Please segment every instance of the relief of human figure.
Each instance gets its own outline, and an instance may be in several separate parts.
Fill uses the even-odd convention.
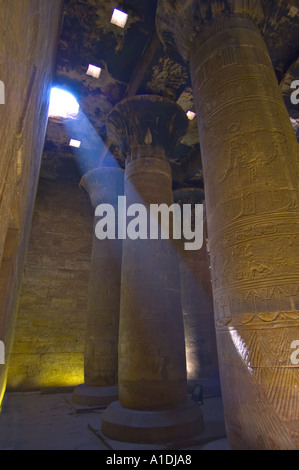
[[[286,139],[280,132],[276,132],[267,134],[260,132],[250,135],[246,135],[239,133],[239,125],[234,125],[232,135],[228,144],[228,164],[219,179],[220,184],[225,185],[224,192],[228,192],[231,200],[239,201],[239,207],[235,207],[235,213],[234,220],[244,216],[254,215],[258,212],[263,213],[275,210],[277,209],[277,204],[281,204],[276,175],[281,161],[281,156],[285,153]],[[283,172],[289,170],[288,169],[281,169],[282,175],[279,183],[283,186],[284,181]],[[264,190],[262,197],[260,192]]]

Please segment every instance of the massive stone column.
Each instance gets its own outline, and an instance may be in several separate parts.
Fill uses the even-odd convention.
[[[122,240],[107,238],[100,240],[96,237],[95,227],[99,218],[95,217],[88,297],[88,317],[86,333],[84,356],[84,384],[79,385],[73,392],[73,402],[77,404],[92,406],[106,405],[118,398],[118,340],[120,297],[121,263],[122,251]],[[81,184],[88,192],[92,205],[95,209],[99,204],[109,204],[114,208],[116,219],[115,227],[117,233],[118,227],[118,213],[117,209],[118,197],[123,195],[124,189],[124,171],[119,168],[101,168],[90,171],[82,177]]]
[[[165,204],[167,209],[173,203],[172,180],[169,158],[175,145],[188,129],[185,113],[174,103],[157,96],[137,96],[125,100],[117,105],[108,116],[107,125],[110,138],[119,145],[126,159],[125,178],[125,191],[128,214],[138,219],[128,219],[127,236],[123,243],[121,299],[119,341],[119,401],[108,406],[103,415],[102,428],[105,435],[119,441],[151,443],[168,441],[200,433],[202,429],[202,410],[187,398],[187,386],[183,321],[181,308],[178,259],[176,250],[170,239],[153,238],[150,229],[148,207],[152,204]]]
[[[189,61],[198,121],[205,184],[215,317],[222,389],[228,438],[233,449],[299,449],[299,368],[292,358],[294,342],[299,339],[299,278],[298,147],[265,44],[257,26],[262,14],[260,1],[185,1],[159,0],[156,23],[162,41]]]
[[[181,295],[185,335],[186,354],[188,386],[192,387],[196,383],[202,383],[204,395],[220,395],[219,374],[214,317],[212,289],[209,256],[207,248],[207,233],[205,212],[204,210],[203,225],[203,243],[201,248],[197,250],[186,250],[184,245],[187,240],[182,237],[178,244],[179,248],[180,274]],[[204,205],[204,194],[202,190],[197,188],[187,187],[174,190],[174,201],[182,207],[186,204],[191,205],[193,214],[196,204]],[[195,220],[192,216],[192,231],[194,231]]]

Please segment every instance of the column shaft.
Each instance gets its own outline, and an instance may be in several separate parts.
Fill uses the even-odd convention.
[[[118,381],[118,341],[121,273],[122,241],[117,238],[113,239],[107,238],[100,241],[96,235],[95,228],[99,218],[95,217],[89,284],[88,301],[88,316],[85,341],[84,362],[84,385],[78,386],[73,395],[73,401],[78,404],[91,405],[105,405],[117,399],[118,395],[117,385]],[[81,182],[89,194],[94,208],[101,204],[110,204],[114,209],[116,220],[115,226],[117,234],[118,218],[118,212],[117,208],[118,196],[123,195],[124,170],[116,168],[102,168],[85,174]]]
[[[120,338],[120,404],[128,408],[144,410],[151,409],[161,409],[178,404],[184,400],[186,395],[186,370],[183,326],[180,293],[178,255],[170,240],[151,240],[148,226],[148,240],[132,240],[128,238],[124,242],[124,253],[122,274]],[[125,190],[128,205],[139,202],[146,205],[166,203],[168,207],[173,203],[170,164],[166,161],[152,156],[135,159],[126,165]]]
[[[181,294],[185,336],[187,370],[188,386],[191,387],[194,382],[200,382],[203,386],[203,392],[208,395],[220,395],[219,373],[214,316],[211,275],[209,256],[207,249],[207,233],[205,212],[204,210],[203,231],[203,244],[201,248],[197,250],[185,250],[185,243],[186,241],[183,237],[179,244],[180,276]],[[174,200],[183,208],[184,204],[189,204],[194,212],[195,204],[203,204],[203,195],[202,191],[195,188],[182,188],[174,191]],[[194,230],[194,221],[193,219],[192,230]]]

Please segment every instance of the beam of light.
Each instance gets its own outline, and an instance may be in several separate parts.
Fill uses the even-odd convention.
[[[79,170],[82,176],[92,169],[100,168],[105,163],[109,160],[109,166],[119,167],[119,164],[101,137],[81,109],[79,118],[76,120],[66,120],[63,124],[69,137],[72,138],[74,137],[81,142],[81,146],[73,149],[74,155]],[[187,369],[188,377],[195,376],[199,366],[194,355],[189,354],[187,349],[186,354]],[[158,295],[160,291],[155,285],[152,278],[151,273],[144,273],[144,279],[148,286],[153,292],[153,296]],[[168,250],[180,258],[181,256],[177,253],[177,249],[173,244],[171,240],[164,240],[164,243],[168,245]],[[136,188],[135,193],[134,201],[146,205]],[[136,296],[136,305],[142,305],[143,299]],[[150,260],[153,247],[149,247],[149,252],[147,255]],[[146,256],[143,252],[139,256]],[[180,261],[184,264],[184,259]],[[192,272],[191,276],[195,276]]]
[[[67,136],[70,140],[66,141],[66,145],[70,145],[71,140],[73,143],[72,150],[76,163],[78,169],[82,177],[88,172],[95,169],[100,168],[103,166],[116,167],[120,167],[119,163],[110,151],[106,143],[102,138],[84,113],[81,108],[80,115],[77,120],[65,120],[63,123]],[[75,142],[80,142],[80,145]]]
[[[55,118],[62,118],[66,119],[68,118],[75,119],[78,115],[80,106],[75,97],[69,92],[60,88],[54,87],[51,89],[49,111],[48,116]]]

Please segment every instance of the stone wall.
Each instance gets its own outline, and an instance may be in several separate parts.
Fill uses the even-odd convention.
[[[0,137],[1,147],[0,170],[0,340],[5,343],[5,365],[0,366],[0,406],[5,389],[12,338],[14,317],[20,280],[23,269],[23,262],[26,249],[46,129],[50,84],[52,79],[57,47],[58,36],[60,32],[63,0],[9,0],[0,0],[0,79],[4,86],[5,96],[1,100],[0,111]]]
[[[21,288],[16,324],[14,345],[9,369],[8,386],[9,390],[31,390],[46,387],[73,386],[83,381],[84,338],[87,316],[88,287],[93,225],[93,210],[87,195],[76,183],[40,179],[33,219],[32,228]]]

